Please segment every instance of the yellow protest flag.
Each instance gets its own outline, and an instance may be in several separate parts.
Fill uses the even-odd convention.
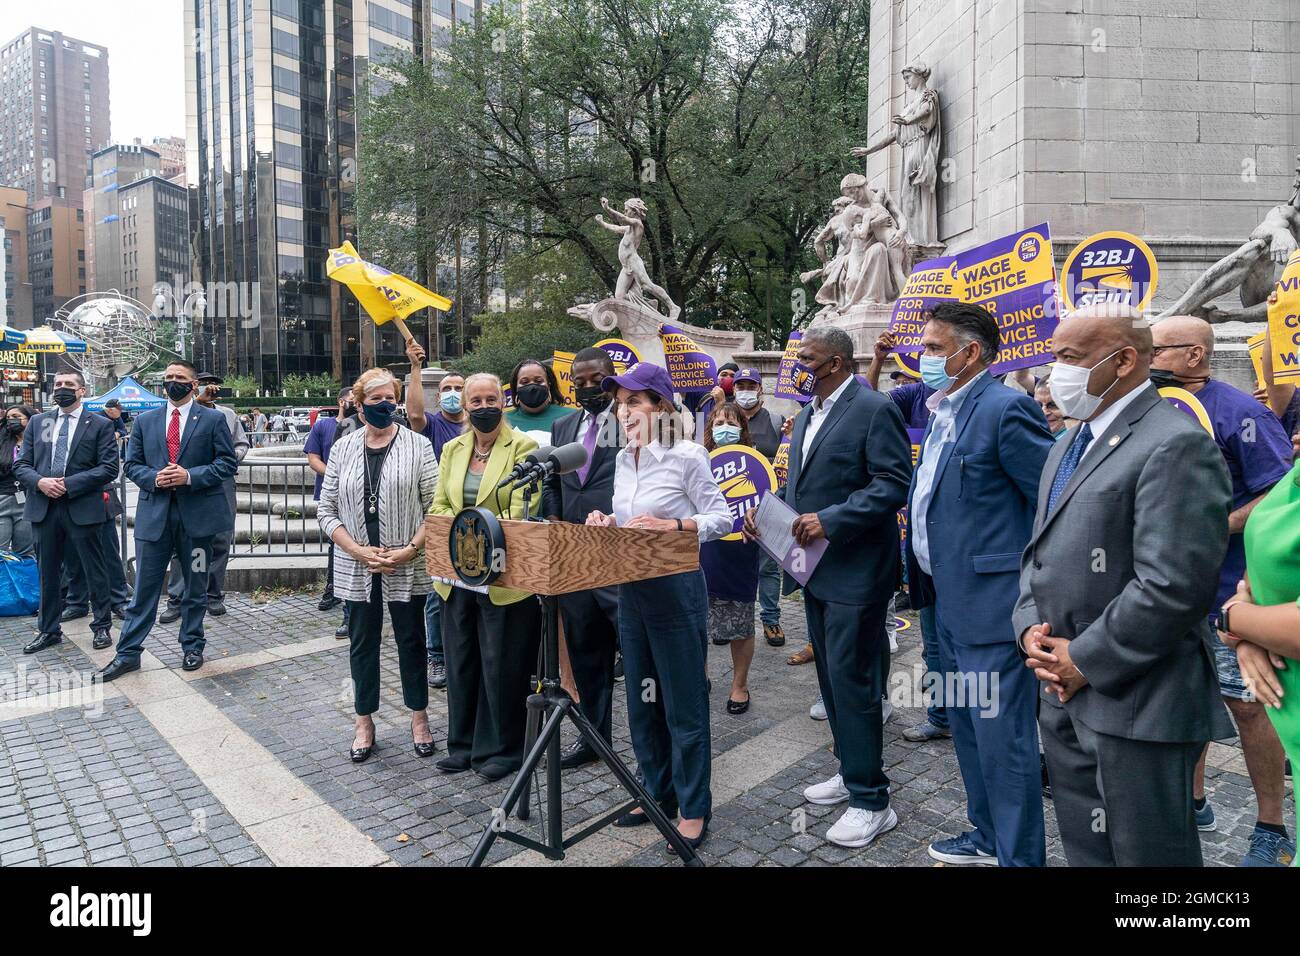
[[[327,277],[347,285],[377,326],[395,320],[406,338],[411,338],[403,320],[417,310],[428,307],[448,312],[452,306],[451,300],[383,267],[363,260],[350,243],[345,241],[341,247],[329,250],[327,265]]]
[[[1263,359],[1263,353],[1268,344],[1269,336],[1267,330],[1247,339],[1246,343],[1248,351],[1256,377],[1257,387],[1263,389],[1266,385],[1264,378]]]
[[[557,350],[553,352],[551,367],[556,377],[563,400],[562,405],[578,408],[572,377],[572,365],[576,353],[565,352]]]
[[[1274,382],[1278,384],[1287,383],[1300,383],[1300,250],[1292,254],[1275,289],[1277,299],[1268,307],[1269,345],[1271,352]]]

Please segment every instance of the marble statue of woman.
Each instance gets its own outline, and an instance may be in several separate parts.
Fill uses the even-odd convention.
[[[900,180],[901,206],[910,243],[923,246],[939,244],[936,195],[941,134],[940,107],[937,92],[927,86],[931,71],[924,63],[916,62],[902,69],[902,76],[909,91],[901,111],[890,119],[894,129],[867,147],[854,147],[850,153],[855,157],[862,158],[894,144],[900,145],[903,156]]]

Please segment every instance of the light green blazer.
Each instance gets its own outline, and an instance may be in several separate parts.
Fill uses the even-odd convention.
[[[444,444],[439,465],[439,479],[430,514],[453,516],[466,507],[483,506],[497,514],[495,489],[500,481],[527,455],[538,448],[538,444],[524,433],[513,429],[503,421],[482,477],[476,501],[464,502],[463,491],[473,448],[473,432],[468,432]],[[489,585],[489,598],[494,605],[511,604],[532,596],[530,592]],[[518,520],[525,519],[522,493],[517,491],[509,496],[509,510],[500,517]],[[435,581],[434,588],[444,600],[450,595],[453,586]],[[532,501],[532,516],[540,515],[542,497],[539,491]],[[501,503],[506,504],[507,489],[501,491]]]

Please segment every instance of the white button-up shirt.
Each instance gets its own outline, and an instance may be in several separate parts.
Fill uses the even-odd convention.
[[[184,404],[178,405],[170,403],[167,409],[165,427],[169,431],[174,410],[179,410],[180,414],[179,423],[179,429],[180,435],[183,441],[184,430],[191,412],[191,406],[194,400],[191,396]],[[167,437],[165,431],[164,439]]]
[[[80,418],[85,412],[84,405],[79,403],[75,409],[69,411],[59,408],[52,437],[52,448],[57,448],[59,431],[64,427],[64,419],[67,418],[66,429],[66,450],[64,464],[57,477],[66,474],[67,457],[71,454],[72,443]],[[51,465],[53,462],[53,450],[51,456]]]
[[[923,448],[922,458],[915,475],[916,486],[913,493],[908,532],[911,536],[913,551],[919,567],[927,574],[932,574],[928,543],[926,517],[944,447],[955,439],[957,413],[973,386],[987,372],[981,371],[972,380],[950,395],[936,393],[937,400],[931,427]]]
[[[708,452],[701,445],[685,440],[678,440],[669,448],[656,441],[642,448],[638,464],[635,447],[625,447],[617,455],[612,504],[616,525],[623,526],[634,517],[644,514],[667,519],[694,519],[700,542],[716,540],[731,532],[733,520],[729,507],[713,476]]]
[[[816,435],[828,416],[834,403],[840,398],[850,382],[854,381],[854,376],[850,375],[831,395],[819,403],[817,398],[813,398],[813,410],[806,426],[803,444],[801,452],[803,460],[806,460],[808,452]]]

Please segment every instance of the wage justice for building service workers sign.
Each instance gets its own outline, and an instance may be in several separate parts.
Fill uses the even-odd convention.
[[[922,349],[920,342],[927,314],[943,301],[956,301],[978,305],[989,311],[998,324],[1002,348],[990,371],[995,374],[1041,365],[1051,361],[1050,340],[1059,319],[1057,286],[1048,223],[1042,223],[951,256],[938,257],[915,265],[896,303],[889,329],[897,338],[896,353],[919,353]]]

